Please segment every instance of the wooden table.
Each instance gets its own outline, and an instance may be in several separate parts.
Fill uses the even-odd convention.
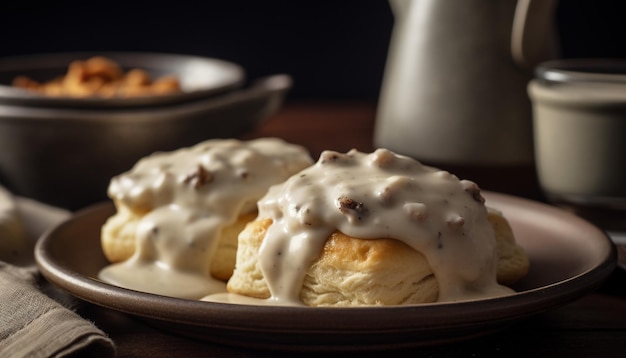
[[[626,271],[618,268],[599,290],[576,301],[517,323],[496,333],[467,341],[432,347],[424,347],[394,352],[393,356],[433,357],[626,357]],[[373,147],[372,141],[375,113],[375,105],[366,103],[288,103],[284,109],[253,133],[247,134],[245,138],[265,136],[275,136],[307,147],[315,158],[325,149],[344,151],[354,148],[369,152]],[[141,321],[117,312],[84,303],[79,306],[79,313],[91,320],[115,341],[119,357],[284,357],[303,356],[345,357],[346,353],[312,353],[302,354],[256,351],[219,345],[177,336],[157,330]],[[535,198],[539,195],[532,180],[532,173],[526,173],[526,185],[520,186],[518,180],[514,188],[488,186],[484,188]],[[358,353],[365,357],[380,356],[382,352]]]

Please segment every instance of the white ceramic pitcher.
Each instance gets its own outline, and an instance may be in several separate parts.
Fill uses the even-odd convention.
[[[555,57],[553,19],[556,0],[390,0],[395,19],[378,109],[374,140],[376,145],[432,163],[448,163],[458,165],[532,165],[533,159],[531,108],[525,87],[531,78],[533,66],[543,60]]]

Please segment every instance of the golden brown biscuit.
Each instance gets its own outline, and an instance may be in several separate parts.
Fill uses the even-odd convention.
[[[21,218],[17,204],[13,195],[0,185],[0,261],[4,261],[13,264],[26,264],[31,262],[34,242],[28,236]]]
[[[488,215],[488,219],[495,232],[497,240],[497,254],[499,258],[497,270],[497,279],[500,284],[507,285],[513,284],[523,277],[527,275],[530,263],[528,257],[523,248],[516,243],[513,231],[507,219],[500,213],[490,208]]]
[[[439,287],[432,271],[424,256],[398,240],[388,239],[363,239],[353,238],[336,231],[327,240],[320,255],[310,268],[305,278],[299,297],[306,306],[344,306],[413,304],[433,302],[437,300]],[[257,298],[270,298],[270,293],[258,263],[258,252],[267,229],[273,222],[269,219],[261,219],[248,224],[239,237],[239,247],[235,271],[228,283],[229,292]],[[529,262],[524,250],[515,243],[513,233],[506,219],[498,212],[490,211],[489,220],[493,227],[496,235],[498,259],[498,281],[502,284],[510,284],[527,274]]]
[[[137,226],[143,215],[137,215],[130,210],[123,206],[118,206],[116,214],[110,217],[103,226],[101,232],[101,245],[104,255],[110,262],[114,263],[123,261],[131,257],[135,251],[135,234]]]
[[[248,223],[252,221],[256,218],[256,213],[251,213],[240,216],[234,223],[223,228],[220,234],[217,251],[211,262],[211,275],[215,278],[225,281],[231,277],[235,266],[238,243],[238,236]]]

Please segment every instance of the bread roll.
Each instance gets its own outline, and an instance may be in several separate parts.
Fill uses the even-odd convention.
[[[28,236],[25,230],[24,225],[19,214],[15,198],[7,190],[0,186],[0,261],[4,261],[13,264],[23,264],[32,261],[32,251],[34,247],[34,242]]]
[[[120,207],[116,214],[109,218],[102,227],[101,244],[104,255],[111,263],[117,263],[130,259],[136,251],[136,237],[137,227],[142,219],[143,215],[138,215],[123,207]],[[211,276],[224,281],[228,280],[232,274],[235,265],[237,246],[237,240],[239,233],[243,230],[247,223],[255,219],[257,213],[255,212],[239,216],[237,220],[233,223],[224,227],[220,233],[218,240],[219,242],[217,250],[211,262],[210,272]]]
[[[234,273],[227,286],[230,293],[259,298],[271,298],[273,302],[317,306],[395,305],[480,299],[511,294],[512,290],[502,284],[512,284],[527,273],[529,262],[522,248],[516,245],[512,230],[505,218],[495,210],[488,210],[477,183],[461,179],[448,172],[424,165],[411,158],[383,149],[368,154],[352,150],[345,154],[332,151],[323,152],[316,164],[303,170],[283,183],[275,186],[258,202],[259,220],[249,224],[239,237],[239,249]]]
[[[327,240],[320,255],[313,263],[307,273],[300,294],[301,301],[307,306],[336,306],[397,305],[428,303],[437,301],[439,287],[436,279],[425,257],[421,254],[402,242],[394,239],[357,239],[335,230]],[[258,263],[258,253],[268,227],[273,223],[270,219],[261,219],[249,223],[239,237],[239,249],[235,271],[227,286],[229,292],[252,297],[265,299],[270,297],[270,292]],[[526,275],[529,268],[528,258],[522,248],[515,243],[513,232],[506,219],[499,212],[489,211],[489,220],[493,226],[496,236],[498,259],[497,277],[499,283],[509,285]]]
[[[224,286],[224,282],[204,285],[204,281],[225,281],[231,276],[234,266],[239,232],[257,215],[256,202],[271,186],[279,183],[313,163],[305,148],[274,138],[263,138],[249,141],[230,139],[217,139],[205,141],[194,146],[173,151],[156,153],[140,160],[132,169],[113,178],[109,186],[108,192],[118,211],[105,222],[101,230],[101,244],[104,254],[112,264],[101,271],[99,277],[109,283],[166,295],[179,293],[185,299],[203,293],[204,288],[193,289],[185,286],[206,286],[207,291]]]

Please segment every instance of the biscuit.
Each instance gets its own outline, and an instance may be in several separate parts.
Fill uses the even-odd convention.
[[[107,191],[117,210],[101,227],[101,244],[104,255],[113,264],[103,270],[103,275],[120,286],[134,288],[139,283],[133,280],[133,271],[142,270],[147,271],[144,281],[156,282],[167,277],[177,277],[155,287],[153,292],[170,295],[186,291],[185,285],[197,287],[198,280],[190,285],[185,283],[185,277],[215,283],[204,288],[208,292],[224,287],[224,282],[231,276],[235,263],[238,233],[257,216],[256,202],[270,188],[310,165],[312,160],[305,149],[276,138],[261,138],[248,141],[229,139],[211,139],[192,146],[168,152],[158,152],[139,160],[130,170],[112,178]]]
[[[116,214],[107,219],[101,230],[101,247],[106,258],[113,263],[120,262],[128,259],[134,254],[136,241],[135,234],[138,224],[143,216],[135,214],[132,211],[121,205],[117,210]]]
[[[300,294],[301,301],[307,306],[334,306],[395,305],[429,303],[437,301],[439,289],[438,283],[425,257],[402,242],[394,239],[357,239],[336,231],[327,240],[320,255],[307,272]],[[229,292],[257,298],[270,298],[270,292],[258,263],[258,253],[267,229],[272,223],[271,219],[261,219],[248,224],[239,236],[239,248],[235,270],[227,286]],[[515,243],[514,235],[508,222],[501,214],[495,211],[489,211],[489,221],[495,230],[498,260],[498,283],[510,285],[525,275],[528,271],[529,261],[523,249]]]
[[[109,218],[102,227],[101,238],[101,247],[106,258],[112,263],[121,262],[127,260],[135,253],[136,247],[136,237],[137,227],[144,215],[138,215],[122,206],[118,208],[117,213]],[[234,223],[223,228],[219,236],[219,241],[217,250],[211,262],[210,274],[215,278],[225,281],[229,279],[232,274],[235,264],[237,248],[237,239],[238,235],[244,228],[246,224],[256,218],[256,213],[251,213],[240,216]]]
[[[488,219],[495,232],[497,240],[496,241],[497,244],[496,249],[498,258],[497,271],[497,280],[500,284],[507,285],[512,285],[522,278],[527,275],[530,265],[529,259],[523,248],[516,243],[513,231],[507,219],[499,212],[489,208],[488,215]]]
[[[27,235],[24,225],[19,214],[17,206],[13,195],[0,186],[0,261],[3,261],[14,264],[24,264],[30,261],[32,255],[33,243]]]

